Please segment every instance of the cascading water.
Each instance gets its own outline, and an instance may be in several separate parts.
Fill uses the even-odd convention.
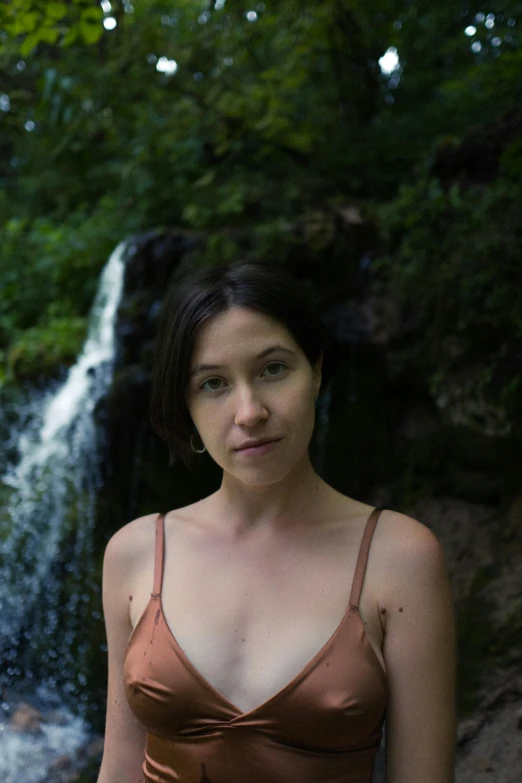
[[[24,692],[33,692],[40,710],[52,706],[55,712],[63,697],[73,696],[79,707],[88,697],[85,692],[87,660],[90,644],[85,636],[86,612],[99,616],[99,611],[90,607],[90,596],[99,591],[99,585],[93,585],[92,537],[99,484],[99,445],[93,413],[100,400],[106,395],[112,379],[115,351],[115,319],[123,288],[126,243],[122,243],[114,250],[103,271],[89,319],[88,336],[78,359],[61,386],[31,402],[28,418],[30,423],[19,437],[16,464],[9,465],[3,479],[2,495],[8,497],[0,519],[0,693],[8,693],[12,682],[23,683]],[[74,718],[62,705],[59,725],[45,724],[37,737],[27,737],[27,748],[31,761],[21,747],[21,734],[10,731],[9,714],[12,707],[6,700],[0,713],[0,780],[5,783],[36,783],[47,779],[46,768],[54,753],[69,753],[85,739],[85,725],[81,718]]]

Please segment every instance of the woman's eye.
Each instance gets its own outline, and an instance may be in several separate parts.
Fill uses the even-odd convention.
[[[266,366],[268,367],[264,368],[267,369],[270,367],[274,367],[274,366],[278,367],[282,367],[285,368],[286,366],[285,364],[278,362],[273,362]]]
[[[207,389],[204,388],[206,384],[212,383],[214,381],[222,382],[217,378],[211,378],[204,382],[199,388],[205,391],[215,391],[220,390],[215,388]]]
[[[219,387],[208,388],[206,389],[204,388],[206,384],[210,384],[214,382],[222,383],[221,379],[217,378],[210,378],[205,381],[199,388],[205,391],[216,392],[222,389]],[[285,364],[281,362],[272,362],[265,367],[265,371],[272,367],[279,367],[286,368]],[[269,375],[273,377],[278,375],[281,373],[274,373],[270,372]]]

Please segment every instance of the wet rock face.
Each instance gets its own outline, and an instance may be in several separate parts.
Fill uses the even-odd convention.
[[[88,731],[86,724],[65,707],[56,706],[56,699],[46,700],[29,692],[18,693],[12,690],[2,692],[0,716],[0,783],[96,783],[103,751],[103,738]]]
[[[36,709],[24,702],[21,702],[12,716],[9,722],[9,726],[13,731],[20,732],[25,732],[33,734],[39,733],[41,729],[41,713]]]
[[[463,710],[459,721],[455,783],[519,783],[522,766],[522,614],[522,494],[502,514],[497,507],[474,504],[451,498],[427,498],[407,512],[431,528],[443,545],[454,596],[459,634],[459,677]]]
[[[124,292],[119,308],[116,328],[118,347],[113,383],[110,392],[98,407],[95,413],[100,429],[106,436],[105,462],[103,467],[106,490],[100,493],[102,526],[112,533],[125,522],[140,514],[139,502],[143,495],[144,507],[148,501],[148,482],[140,468],[145,462],[152,476],[167,477],[168,453],[165,445],[153,432],[149,424],[148,409],[155,337],[161,304],[172,276],[197,241],[187,233],[171,231],[160,234],[152,233],[137,236],[129,244],[126,263]],[[106,540],[101,540],[100,549],[105,547]],[[131,496],[129,499],[129,487],[132,483]]]
[[[473,718],[463,721],[459,727],[458,748],[456,771],[456,783],[519,783],[522,764],[522,678],[514,671],[505,669],[493,675],[502,680],[498,691],[493,691],[491,683],[484,686],[484,697],[481,707]]]
[[[195,240],[187,234],[179,232],[166,232],[161,234],[150,233],[138,236],[129,244],[125,275],[124,294],[118,311],[117,332],[120,350],[119,355],[119,364],[124,365],[142,363],[155,337],[157,317],[162,300],[168,288],[171,277],[185,256],[195,246]]]
[[[73,758],[70,756],[64,754],[57,757],[50,765],[48,771],[48,778],[50,777],[52,779],[57,776],[60,776],[62,772],[70,770],[73,763]]]

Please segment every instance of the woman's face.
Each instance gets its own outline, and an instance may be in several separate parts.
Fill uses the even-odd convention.
[[[188,409],[201,439],[210,455],[224,470],[242,480],[268,482],[283,478],[306,453],[313,431],[315,416],[314,398],[320,387],[322,356],[313,370],[302,350],[282,324],[258,312],[242,307],[234,307],[213,317],[199,329],[191,360],[186,397]],[[280,439],[265,454],[249,454],[237,450],[244,442],[265,438]],[[217,365],[204,369],[198,365]]]

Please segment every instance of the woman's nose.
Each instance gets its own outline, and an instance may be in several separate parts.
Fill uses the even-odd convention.
[[[237,407],[235,420],[236,424],[251,425],[257,421],[266,419],[268,416],[268,412],[259,394],[252,390],[246,390],[238,395],[236,405]]]

